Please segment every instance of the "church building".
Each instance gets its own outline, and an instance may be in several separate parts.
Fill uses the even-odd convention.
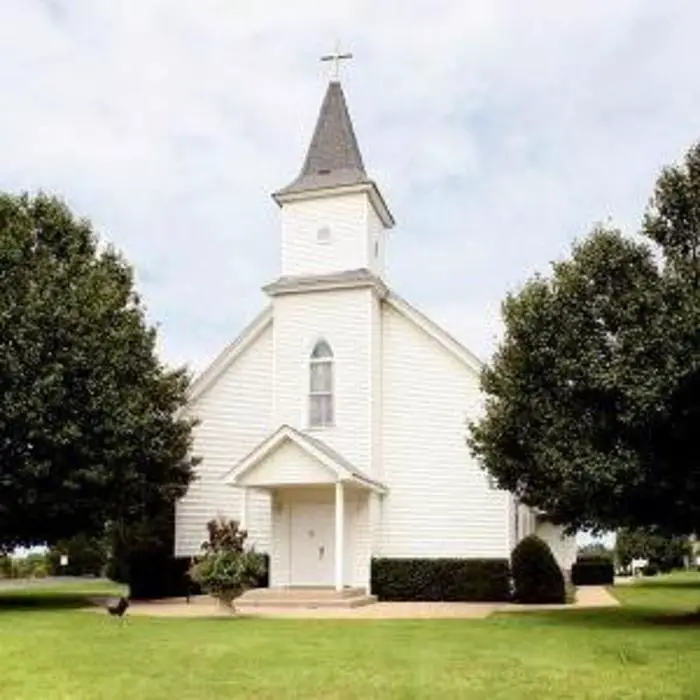
[[[470,453],[466,441],[466,423],[478,416],[484,402],[479,387],[480,361],[469,350],[393,290],[384,271],[395,219],[379,187],[366,170],[340,82],[334,78],[328,85],[305,160],[296,179],[272,195],[279,208],[281,229],[281,268],[279,277],[262,287],[268,301],[264,309],[192,384],[187,411],[202,422],[195,428],[194,453],[201,458],[196,479],[176,507],[176,557],[198,555],[210,519],[219,516],[240,520],[257,550],[269,554],[271,588],[305,587],[370,590],[374,559],[508,559],[514,545],[532,531],[547,541],[562,568],[569,569],[576,554],[575,540],[534,512],[519,505],[510,493],[496,489]]]

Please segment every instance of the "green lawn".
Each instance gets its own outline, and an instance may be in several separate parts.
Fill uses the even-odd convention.
[[[78,597],[36,589],[21,598],[14,592],[0,591],[0,698],[142,699],[273,698],[439,698],[530,699],[696,699],[700,697],[700,625],[686,615],[700,606],[700,574],[661,578],[614,590],[625,606],[605,611],[507,614],[481,621],[460,620],[426,621],[167,619],[133,617],[123,626],[107,616],[75,609]]]

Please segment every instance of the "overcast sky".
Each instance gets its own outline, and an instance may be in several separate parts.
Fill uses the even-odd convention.
[[[267,302],[259,288],[279,274],[279,213],[269,193],[292,180],[300,167],[325,88],[328,71],[317,59],[338,41],[356,56],[343,70],[343,82],[365,162],[397,217],[389,252],[389,280],[394,288],[482,357],[488,357],[500,332],[499,305],[504,294],[566,252],[572,241],[609,216],[627,231],[635,231],[660,166],[679,158],[700,134],[700,4],[689,0],[589,0],[585,2],[494,0],[236,2],[232,0],[0,0],[0,190],[44,189],[62,195],[77,212],[91,218],[102,236],[122,250],[134,265],[151,320],[159,324],[164,359],[202,369]]]

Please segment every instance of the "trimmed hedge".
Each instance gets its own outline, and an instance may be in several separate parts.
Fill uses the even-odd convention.
[[[612,561],[606,558],[594,558],[590,557],[586,558],[581,557],[573,564],[571,572],[572,583],[577,586],[596,585],[609,585],[614,583],[614,567]]]
[[[507,559],[465,559],[451,558],[429,559],[404,559],[376,558],[371,561],[371,592],[381,600],[388,601],[506,601],[510,599],[510,569]]]
[[[548,545],[540,538],[534,535],[529,535],[519,542],[512,552],[511,563],[515,587],[515,600],[520,603],[527,604],[553,604],[566,602],[566,590],[564,576],[555,559]]]

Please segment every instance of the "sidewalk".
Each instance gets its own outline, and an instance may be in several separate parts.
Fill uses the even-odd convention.
[[[529,612],[618,606],[619,602],[604,587],[592,586],[578,589],[575,604],[552,605],[524,605],[508,603],[412,602],[380,602],[356,608],[260,608],[249,606],[237,606],[235,617],[248,618],[330,619],[484,619],[495,613]],[[188,604],[184,598],[159,601],[132,603],[128,611],[128,615],[137,616],[196,618],[219,617],[232,617],[231,612],[221,606],[209,596],[196,596]]]

